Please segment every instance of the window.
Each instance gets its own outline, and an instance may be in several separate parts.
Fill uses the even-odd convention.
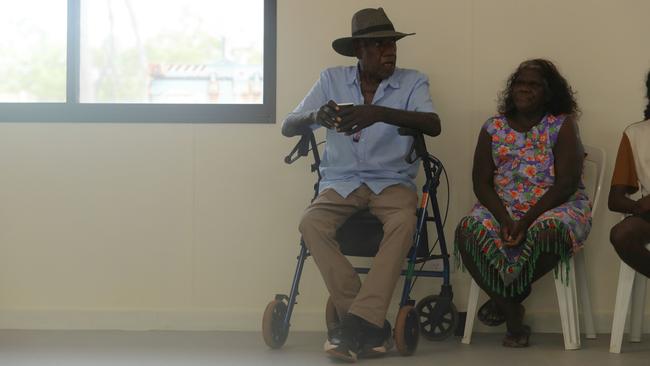
[[[0,81],[0,101],[14,103],[55,102],[66,102],[66,0],[41,1],[37,0],[21,0],[4,9],[0,14]],[[32,11],[38,7],[42,7],[43,11]]]
[[[149,0],[23,0],[13,5],[11,12],[0,13],[0,75],[3,81],[0,85],[0,121],[142,122],[275,122],[275,44],[276,0],[179,0],[171,1]]]

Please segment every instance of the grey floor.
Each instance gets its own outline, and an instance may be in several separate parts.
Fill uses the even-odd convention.
[[[161,332],[81,331],[0,331],[0,366],[43,366],[47,365],[84,366],[154,366],[275,365],[336,365],[341,363],[329,360],[321,350],[325,333],[307,332],[292,332],[284,348],[270,351],[264,344],[259,333],[251,332]],[[378,365],[475,365],[524,366],[552,365],[556,366],[601,365],[650,366],[650,336],[643,343],[631,344],[625,342],[622,355],[608,354],[609,335],[599,335],[598,340],[583,340],[583,349],[576,351],[564,351],[561,334],[533,334],[530,349],[505,349],[500,345],[501,335],[475,333],[472,345],[463,345],[455,336],[443,342],[422,341],[415,355],[407,358],[400,356],[394,351],[382,359],[360,360],[359,364]]]

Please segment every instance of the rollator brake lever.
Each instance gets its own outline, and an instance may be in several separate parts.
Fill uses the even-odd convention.
[[[300,158],[300,157],[307,156],[309,152],[309,147],[310,137],[313,134],[306,134],[302,135],[299,141],[288,155],[284,159],[285,164],[291,164]]]

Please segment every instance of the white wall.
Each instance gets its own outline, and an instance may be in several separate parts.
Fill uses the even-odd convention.
[[[287,167],[281,160],[295,142],[280,136],[280,125],[100,124],[2,123],[0,127],[0,328],[223,329],[258,330],[264,307],[276,292],[288,292],[298,249],[297,223],[312,193],[313,178],[306,159]],[[608,153],[608,178],[622,128],[640,118],[643,107],[643,78],[650,65],[648,42],[650,3],[642,0],[610,1],[453,0],[371,1],[331,1],[278,0],[278,60],[277,121],[295,107],[325,67],[352,63],[351,59],[336,55],[330,48],[331,40],[348,34],[351,14],[360,8],[383,6],[399,30],[418,33],[398,42],[400,66],[419,69],[430,76],[432,96],[443,121],[443,136],[429,140],[429,147],[447,166],[452,184],[450,215],[445,234],[451,243],[454,225],[474,201],[470,180],[471,157],[479,126],[494,112],[496,96],[508,75],[526,58],[543,57],[553,59],[577,91],[583,114],[580,124],[584,143],[603,147]],[[607,241],[608,230],[617,218],[601,205],[586,253],[594,309],[599,332],[609,331],[618,271],[618,259]],[[312,260],[307,261],[292,329],[321,329],[326,292]],[[541,281],[526,304],[533,328],[559,332],[560,325],[550,276]],[[460,310],[465,310],[468,275],[454,272],[455,303]],[[416,288],[416,298],[439,291],[440,281],[420,279]]]

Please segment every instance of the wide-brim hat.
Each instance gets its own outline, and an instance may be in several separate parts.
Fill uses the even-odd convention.
[[[338,53],[345,56],[355,56],[354,52],[353,39],[384,38],[394,38],[397,40],[407,36],[413,35],[416,33],[405,33],[397,32],[381,6],[377,9],[369,8],[360,10],[353,15],[351,23],[351,32],[352,36],[337,39],[332,42],[333,49]]]

